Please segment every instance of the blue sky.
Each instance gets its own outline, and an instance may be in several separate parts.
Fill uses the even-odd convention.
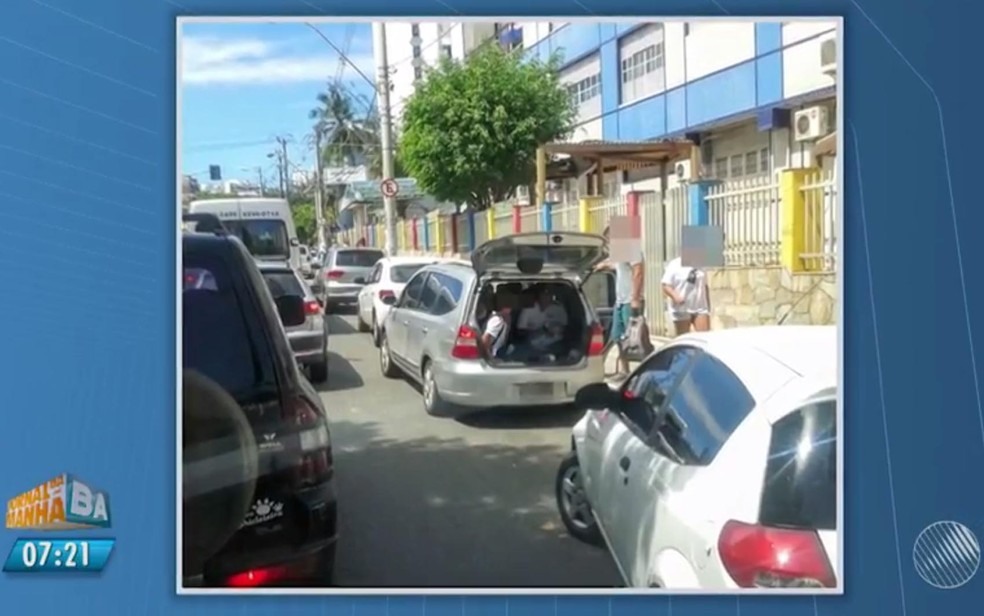
[[[339,75],[339,55],[309,27],[300,23],[255,23],[186,24],[182,31],[182,172],[195,175],[200,181],[208,182],[208,165],[216,164],[222,167],[223,179],[255,179],[256,171],[243,171],[261,166],[274,186],[276,182],[275,165],[267,156],[275,147],[274,136],[290,134],[295,142],[288,148],[291,161],[306,169],[313,166],[313,152],[306,138],[312,126],[307,114],[316,104],[315,96]],[[316,27],[371,79],[374,75],[370,23],[314,23]],[[371,101],[373,88],[347,63],[341,78]]]

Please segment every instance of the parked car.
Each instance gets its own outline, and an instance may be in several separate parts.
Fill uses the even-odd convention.
[[[527,406],[558,405],[573,402],[576,392],[585,385],[604,380],[604,331],[580,286],[592,276],[609,276],[608,272],[594,272],[594,266],[606,258],[605,239],[598,235],[561,232],[518,234],[491,240],[473,250],[470,264],[451,262],[427,265],[410,279],[399,298],[383,297],[383,302],[392,306],[380,328],[380,364],[383,374],[392,378],[402,373],[422,384],[424,409],[431,415],[449,415],[496,406]],[[489,357],[480,347],[485,299],[505,287],[519,294],[538,285],[548,287],[565,310],[569,321],[563,341],[567,350],[549,362],[516,362]]]
[[[395,297],[399,296],[409,279],[424,266],[435,262],[435,258],[425,257],[385,257],[377,262],[367,277],[366,284],[358,293],[358,327],[361,332],[372,332],[372,339],[378,347],[379,335],[378,324],[382,322],[389,310],[389,306],[383,300],[387,297]]]
[[[381,250],[368,248],[331,247],[325,256],[324,262],[318,275],[320,279],[318,286],[325,311],[330,312],[338,305],[353,305],[357,303],[359,293],[365,285],[369,275],[376,263],[385,256]]]
[[[305,298],[285,293],[274,299],[257,265],[240,240],[222,232],[183,234],[183,369],[199,374],[222,387],[237,403],[252,429],[256,447],[257,474],[247,517],[233,521],[236,531],[219,551],[206,560],[201,571],[184,571],[184,584],[223,587],[298,585],[329,586],[334,565],[337,530],[337,511],[332,444],[325,409],[317,392],[301,372],[290,348],[286,330],[306,323]],[[218,431],[211,437],[219,444],[228,436]],[[216,508],[214,515],[228,515],[226,510]]]
[[[834,588],[840,578],[838,523],[837,333],[833,326],[763,326],[683,335],[655,352],[617,389],[600,382],[578,392],[577,404],[586,414],[573,429],[571,453],[564,459],[557,474],[556,493],[561,517],[570,534],[585,541],[606,543],[628,586],[654,586],[672,589],[799,588]]]
[[[327,319],[324,318],[321,302],[315,296],[306,283],[285,263],[258,262],[260,271],[275,300],[285,296],[298,296],[304,299],[305,322],[286,328],[289,343],[297,361],[301,366],[308,369],[311,381],[316,384],[323,383],[328,380],[328,352],[329,330]]]
[[[299,272],[303,278],[310,279],[313,275],[313,270],[311,262],[312,252],[308,246],[299,244],[298,249],[300,257],[299,262]]]

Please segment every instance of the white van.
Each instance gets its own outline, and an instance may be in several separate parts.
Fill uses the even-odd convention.
[[[195,200],[189,206],[189,213],[202,213],[216,215],[226,228],[242,240],[252,255],[261,260],[287,260],[294,270],[300,272],[302,263],[296,230],[288,202],[283,199],[259,198],[235,199]]]

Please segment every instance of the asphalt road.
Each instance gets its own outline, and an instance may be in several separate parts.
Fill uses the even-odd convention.
[[[336,584],[351,587],[614,587],[621,582],[606,550],[584,544],[568,536],[557,513],[553,490],[556,468],[569,447],[570,429],[579,416],[574,410],[531,409],[518,412],[492,412],[461,420],[431,418],[424,413],[419,392],[406,381],[381,377],[377,352],[368,335],[357,333],[354,316],[333,314],[330,318],[332,351],[329,383],[322,388],[322,396],[331,419],[339,490],[340,539],[336,567]]]

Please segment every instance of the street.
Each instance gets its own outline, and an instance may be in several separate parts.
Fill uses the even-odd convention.
[[[340,536],[336,567],[336,585],[345,587],[611,587],[621,585],[617,571],[606,550],[584,544],[568,536],[557,512],[553,490],[558,463],[569,448],[570,429],[579,416],[575,410],[530,409],[519,412],[485,414],[462,420],[432,418],[425,414],[418,391],[406,381],[381,377],[376,350],[367,334],[357,333],[355,316],[346,312],[329,315],[331,329],[329,383],[319,389],[331,422],[339,495]]]

